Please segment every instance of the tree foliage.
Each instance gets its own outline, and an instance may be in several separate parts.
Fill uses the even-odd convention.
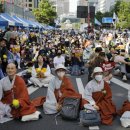
[[[102,22],[102,18],[105,17],[112,17],[113,16],[113,12],[109,11],[111,12],[107,12],[103,13],[99,11],[97,12],[95,17],[100,21],[98,22]]]
[[[3,5],[4,4],[0,3],[0,13],[3,13]]]
[[[119,11],[117,13],[119,19],[118,26],[119,27],[123,28],[127,28],[130,27],[130,2],[121,1],[121,3],[119,7]]]
[[[33,12],[33,13],[37,20],[39,22],[47,24],[52,24],[53,23],[55,18],[56,18],[56,10],[52,3],[47,0],[41,0],[39,3],[39,7],[34,9]]]

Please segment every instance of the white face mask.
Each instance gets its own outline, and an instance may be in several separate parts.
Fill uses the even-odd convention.
[[[103,75],[96,75],[95,77],[96,81],[100,81],[99,82],[103,79]]]
[[[63,78],[65,74],[65,72],[63,71],[59,72],[57,72],[58,77]]]

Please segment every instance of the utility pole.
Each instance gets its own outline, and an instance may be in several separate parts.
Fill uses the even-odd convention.
[[[90,11],[89,0],[88,1],[88,34],[90,31],[90,27],[91,29],[90,24]]]

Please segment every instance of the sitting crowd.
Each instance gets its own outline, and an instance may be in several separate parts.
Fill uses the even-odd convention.
[[[29,38],[24,41],[20,41],[21,36],[16,36],[13,42],[7,41],[6,37],[1,38],[0,43],[0,54],[1,60],[0,79],[0,108],[1,118],[5,116],[12,118],[16,118],[22,121],[38,120],[41,116],[41,112],[38,111],[36,107],[43,106],[43,110],[45,114],[55,114],[63,110],[65,98],[71,98],[80,99],[80,105],[79,110],[92,110],[98,112],[100,115],[101,123],[107,125],[112,125],[112,123],[117,114],[121,116],[127,111],[130,111],[130,103],[129,98],[118,112],[115,105],[112,100],[111,81],[113,75],[121,75],[123,81],[127,81],[130,71],[130,54],[129,50],[126,54],[125,46],[122,50],[119,45],[108,45],[101,41],[95,44],[93,37],[89,38],[88,36],[86,39],[82,33],[74,34],[64,33],[60,31],[58,32],[48,32],[48,34],[43,34],[41,41],[41,43],[37,43],[38,37],[34,42],[32,38]],[[38,97],[31,101],[27,90],[27,86],[23,78],[17,75],[17,70],[23,69],[27,70],[25,74],[29,73],[30,77],[27,79],[27,83],[31,83],[35,87],[47,87],[47,92],[46,96]],[[77,92],[70,79],[66,74],[78,76],[82,74],[87,77],[85,73],[86,68],[88,71],[88,82],[85,88],[83,96]],[[87,53],[86,57],[85,51]],[[127,42],[129,43],[129,39]]]

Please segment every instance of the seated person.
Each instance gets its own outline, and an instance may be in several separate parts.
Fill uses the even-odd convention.
[[[115,56],[115,60],[114,58],[115,63],[117,63],[116,67],[117,66],[118,69],[119,67],[119,71],[120,70],[122,75],[122,79],[123,81],[127,81],[127,74],[129,73],[130,65],[129,58],[125,58],[125,50],[121,50],[120,55]]]
[[[47,93],[46,100],[43,105],[43,109],[46,115],[47,114],[54,114],[61,110],[63,101],[65,97],[70,97],[81,98],[81,95],[79,94],[75,91],[73,86],[70,80],[70,79],[65,76],[66,70],[66,69],[63,64],[59,64],[59,66],[58,64],[55,70],[56,74],[56,75],[50,82]]]
[[[81,73],[81,66],[80,68],[81,64],[81,60],[79,56],[78,55],[77,57],[75,53],[72,53],[71,64],[72,65],[71,70],[71,74],[74,75],[80,75]]]
[[[9,116],[7,117],[20,118],[22,122],[23,121],[35,120],[39,119],[40,112],[37,111],[34,104],[31,102],[30,102],[28,93],[24,80],[20,77],[16,75],[16,70],[17,72],[16,65],[13,63],[9,63],[6,70],[7,72],[7,77],[5,77],[1,80],[0,81],[0,87],[1,91],[0,96],[0,109],[2,112],[4,118],[4,115]],[[2,109],[5,105],[6,109]]]
[[[85,100],[89,103],[87,105],[87,103],[83,106],[86,108],[93,109],[99,111],[100,113],[102,123],[106,125],[111,125],[114,117],[114,114],[116,114],[116,108],[112,101],[112,93],[110,87],[107,82],[106,83],[103,79],[103,72],[102,68],[99,67],[95,67],[93,72],[92,74],[93,80],[89,81],[85,88],[84,96]]]
[[[38,86],[39,87],[44,87],[42,86],[47,87],[48,87],[48,85],[50,81],[53,77],[53,74],[52,76],[51,71],[49,65],[48,65],[45,63],[43,58],[42,55],[38,55],[37,60],[37,61],[32,68],[32,77],[30,79],[31,82],[35,84],[34,85]]]
[[[55,68],[58,64],[63,64],[64,66],[65,61],[65,57],[62,56],[61,50],[57,50],[57,56],[54,57],[53,62]]]
[[[103,60],[103,61],[100,66],[103,70],[104,80],[105,81],[110,84],[110,82],[113,76],[112,73],[113,68],[115,67],[115,63],[111,61],[110,62],[106,56],[105,52],[100,52],[99,55]]]

